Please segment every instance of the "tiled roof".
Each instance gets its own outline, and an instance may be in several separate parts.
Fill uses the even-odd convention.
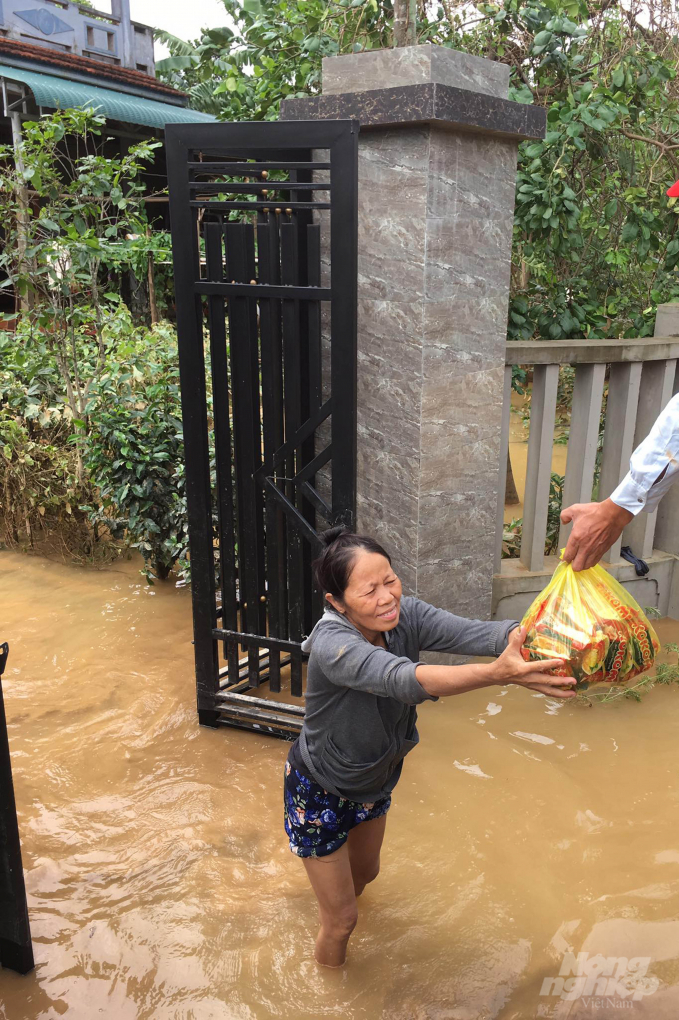
[[[151,92],[161,97],[183,98],[184,94],[151,76],[139,71],[77,55],[19,41],[0,36],[0,59],[4,62],[17,61],[17,66],[25,66],[26,62],[44,65],[46,71],[50,69],[70,72],[81,77],[96,79],[100,85],[110,81],[111,87],[122,84],[147,93]]]

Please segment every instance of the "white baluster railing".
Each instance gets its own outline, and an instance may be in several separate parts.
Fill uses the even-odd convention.
[[[542,570],[544,563],[544,550],[548,516],[548,506],[559,370],[558,364],[538,365],[534,368],[528,453],[520,560],[530,571]]]
[[[631,451],[646,436],[660,411],[679,388],[679,335],[627,340],[519,342],[507,344],[502,442],[500,450],[495,571],[501,572],[502,527],[504,512],[505,475],[510,424],[511,366],[533,367],[533,378],[520,562],[531,572],[543,571],[559,366],[574,365],[575,375],[563,499],[563,506],[591,500],[604,385],[608,375],[608,394],[598,495],[601,500],[610,495],[628,470]],[[637,516],[605,557],[608,563],[619,561],[621,544],[631,545],[635,554],[645,559],[653,554],[657,512]],[[679,519],[667,520],[667,514],[660,513],[662,535],[678,532],[675,543],[679,554]],[[570,526],[561,526],[559,546],[566,542]],[[666,307],[673,309],[679,334],[679,305]],[[661,325],[668,326],[666,314]],[[675,501],[679,511],[679,493]]]

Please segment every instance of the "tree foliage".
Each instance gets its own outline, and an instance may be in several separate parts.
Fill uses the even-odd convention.
[[[0,257],[0,269],[5,275],[4,284],[27,299],[29,321],[41,330],[62,378],[73,419],[84,416],[90,382],[103,370],[106,354],[102,340],[103,308],[107,300],[101,289],[103,267],[114,271],[130,264],[133,247],[127,236],[140,233],[143,219],[141,172],[160,142],[140,142],[115,159],[103,154],[100,143],[104,118],[88,110],[67,110],[24,123],[20,160],[11,145],[0,146],[0,213],[5,235]],[[85,373],[75,336],[90,331],[99,347],[90,377]]]
[[[9,146],[0,147],[0,204],[7,243],[0,254],[0,266],[16,293],[30,299],[10,330],[0,330],[0,514],[6,543],[31,547],[44,537],[55,539],[75,559],[97,559],[111,552],[111,537],[140,550],[148,579],[166,577],[173,565],[186,566],[187,533],[176,337],[168,322],[150,328],[135,322],[118,295],[121,272],[147,273],[149,253],[162,254],[168,237],[147,231],[141,174],[157,143],[142,142],[113,157],[101,151],[103,119],[85,110],[59,112],[24,124],[24,141],[20,160]]]
[[[663,0],[623,0],[501,0],[487,2],[418,2],[417,42],[433,42],[506,63],[510,68],[510,98],[547,109],[548,128],[545,140],[525,143],[519,149],[509,339],[627,336],[652,334],[656,305],[679,294],[676,273],[679,256],[676,204],[664,192],[679,174],[679,112],[677,106],[678,17]],[[392,45],[393,5],[382,0],[241,0],[222,0],[231,27],[208,31],[196,45],[166,38],[173,55],[157,66],[166,79],[189,92],[196,104],[225,120],[276,119],[282,98],[320,92],[322,57]]]
[[[321,0],[222,0],[226,17],[233,26],[207,30],[196,44],[186,43],[161,31],[155,35],[168,46],[172,55],[156,65],[159,75],[172,84],[188,92],[194,105],[225,120],[277,119],[281,99],[321,91],[321,58],[357,49],[386,47],[392,44],[391,21],[393,5],[373,0],[346,3]]]

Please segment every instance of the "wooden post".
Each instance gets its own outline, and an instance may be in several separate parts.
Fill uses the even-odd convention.
[[[511,400],[512,366],[506,365],[504,375],[503,403],[502,414],[500,444],[495,536],[494,572],[498,574],[501,570],[502,547],[504,524],[504,512],[507,466],[509,455],[509,439]]]
[[[34,966],[17,819],[2,689],[0,680],[0,965],[24,974],[31,970]],[[0,678],[3,672],[9,649],[6,642],[0,646]]]
[[[634,436],[638,405],[642,366],[641,362],[611,364],[598,500],[602,501],[610,496],[628,470],[630,457],[634,447]],[[622,538],[618,539],[604,557],[607,562],[612,563],[619,561]]]
[[[541,571],[544,566],[544,551],[547,525],[551,466],[559,369],[559,364],[549,365],[536,365],[534,370],[525,493],[522,537],[520,555],[521,562],[531,571]]]
[[[634,449],[647,437],[656,419],[672,396],[677,359],[671,359],[666,361],[645,362],[642,371],[634,444]],[[649,513],[642,511],[623,530],[622,545],[629,545],[636,556],[645,559],[652,556],[657,515],[657,509]]]
[[[152,325],[157,324],[159,320],[154,275],[154,264],[153,253],[149,250],[148,257],[148,285],[150,312]],[[151,238],[151,228],[147,224],[146,231],[147,238]]]
[[[565,479],[563,494],[563,507],[591,501],[606,364],[584,364],[576,366],[573,395]],[[561,524],[559,536],[559,548],[566,545],[572,524]]]

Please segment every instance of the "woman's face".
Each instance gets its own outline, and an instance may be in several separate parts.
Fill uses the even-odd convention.
[[[401,583],[387,559],[383,555],[358,548],[355,554],[347,588],[341,600],[327,593],[326,597],[330,604],[341,612],[370,640],[374,640],[380,633],[392,630],[398,624],[402,591]]]

